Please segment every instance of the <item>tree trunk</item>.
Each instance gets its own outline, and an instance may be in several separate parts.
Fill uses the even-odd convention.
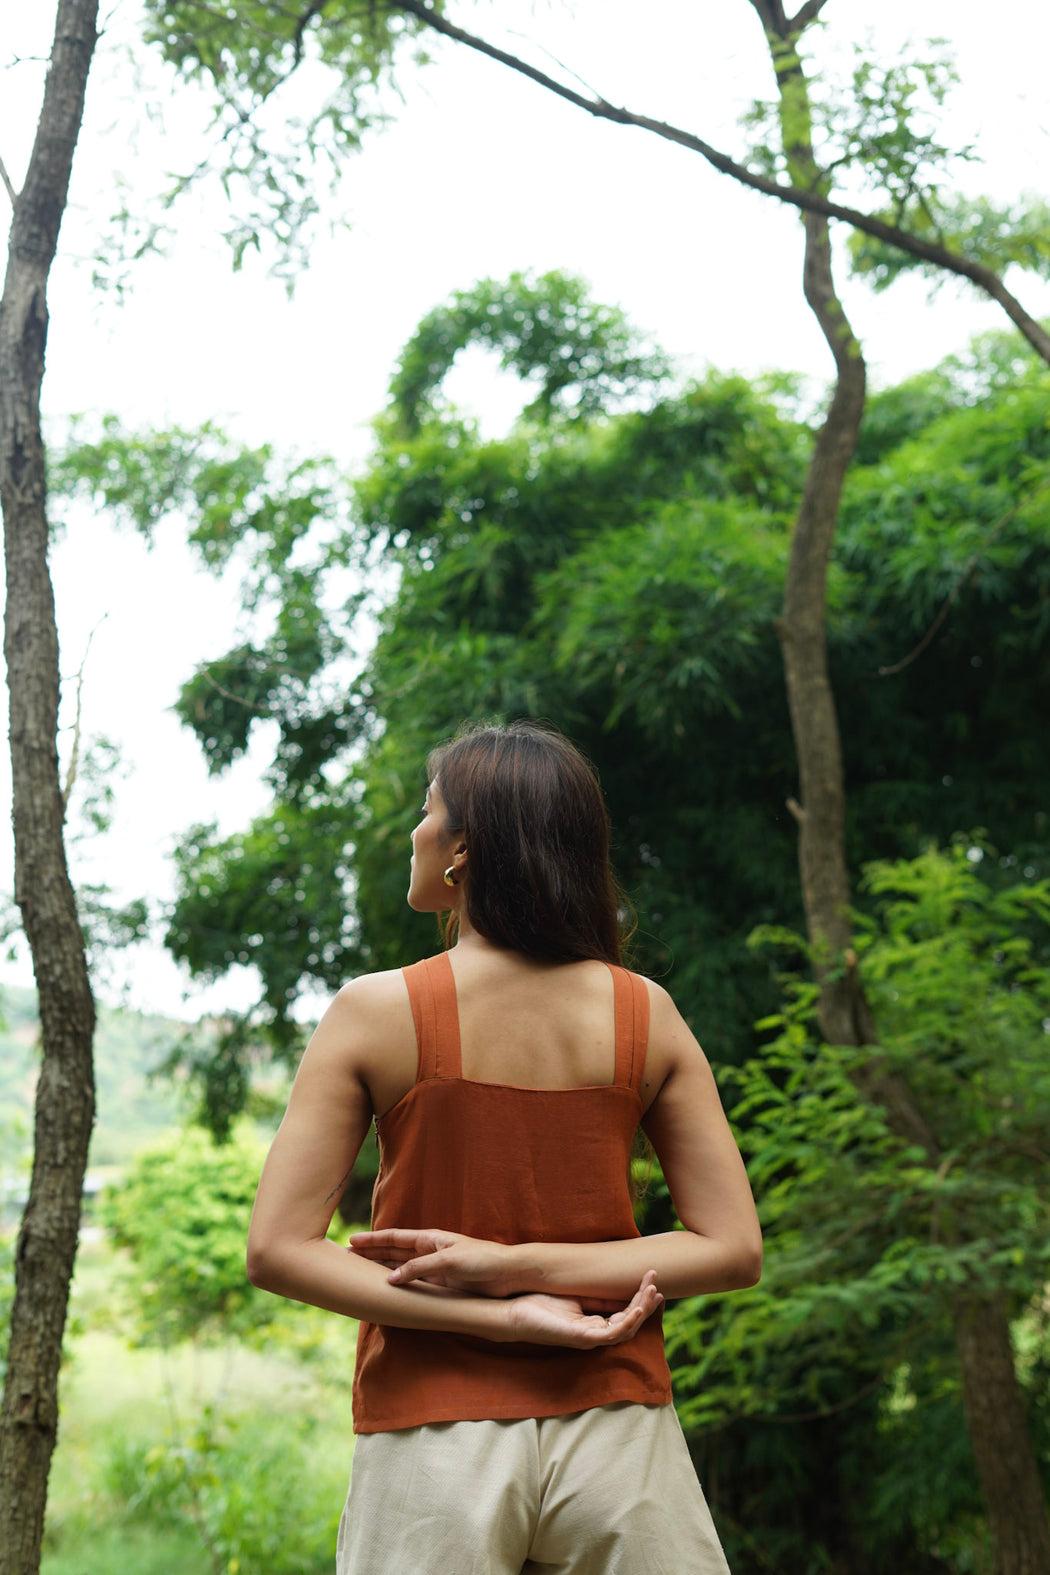
[[[814,449],[793,534],[782,618],[778,625],[799,774],[801,802],[790,805],[799,825],[799,856],[802,896],[818,985],[820,1028],[831,1044],[875,1045],[875,1026],[857,969],[850,917],[850,885],[845,842],[845,787],[839,730],[827,662],[826,635],[826,580],[844,480],[857,443],[865,402],[865,361],[835,291],[827,219],[809,212],[805,216],[804,290],[836,363],[836,380],[831,404]],[[1002,1301],[970,1294],[957,1297],[952,1308],[968,1429],[995,1550],[995,1575],[1050,1575],[1050,1531],[1024,1399],[1014,1368],[1007,1313]],[[777,77],[785,151],[793,184],[821,190],[824,178],[812,152],[808,91],[796,48],[801,29],[785,17],[782,0],[750,0],[763,23]],[[893,1130],[937,1160],[937,1143],[904,1078],[881,1067],[875,1056],[862,1090],[886,1107]]]
[[[852,950],[849,879],[845,851],[845,792],[840,737],[827,660],[826,627],[826,581],[843,482],[855,448],[865,401],[865,364],[834,291],[827,224],[818,217],[806,216],[805,293],[836,358],[838,373],[831,405],[815,444],[792,537],[783,614],[777,628],[783,654],[787,693],[799,771],[800,803],[791,803],[799,828],[798,851],[803,904],[820,990],[820,1027],[831,1044],[873,1044],[875,1027],[861,987]]]
[[[92,1054],[94,1008],[63,840],[64,809],[56,745],[59,681],[57,632],[47,558],[46,478],[40,422],[40,398],[47,328],[46,288],[65,205],[96,34],[97,0],[60,0],[40,120],[24,188],[15,200],[0,318],[0,498],[4,518],[7,591],[5,650],[8,671],[15,842],[15,893],[32,953],[39,998],[43,1057],[36,1102],[34,1159],[31,1188],[15,1251],[16,1287],[0,1431],[0,1575],[30,1575],[38,1570],[49,1468],[57,1433],[57,1381],[94,1105]]]
[[[964,1412],[993,1542],[995,1575],[1045,1575],[1050,1569],[1050,1528],[1039,1469],[1031,1446],[1025,1398],[1017,1380],[1008,1318],[1002,1300],[965,1292],[953,1298],[952,1313],[962,1375]]]

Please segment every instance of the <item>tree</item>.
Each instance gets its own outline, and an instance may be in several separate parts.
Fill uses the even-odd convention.
[[[315,206],[296,155],[270,141],[264,113],[276,91],[309,61],[331,68],[334,90],[311,121],[291,129],[308,161],[321,157],[334,165],[377,119],[376,108],[361,91],[367,82],[376,85],[395,63],[399,45],[432,31],[515,71],[593,117],[642,130],[696,153],[721,174],[809,215],[844,221],[858,236],[856,266],[883,287],[907,266],[964,277],[997,302],[1043,360],[1050,361],[1050,333],[1028,313],[1000,277],[1002,267],[1015,261],[1046,275],[1050,262],[1040,204],[999,205],[942,198],[909,171],[908,94],[892,101],[893,70],[887,73],[891,97],[872,91],[871,72],[862,62],[853,82],[860,119],[851,129],[850,155],[839,168],[872,166],[883,176],[888,154],[903,179],[880,193],[888,208],[872,213],[832,200],[826,188],[808,183],[796,169],[786,179],[734,159],[685,129],[583,93],[449,20],[443,4],[428,5],[424,0],[341,0],[338,6],[304,4],[301,9],[249,0],[218,12],[204,0],[147,0],[147,37],[186,78],[210,77],[216,93],[216,167],[234,173],[247,190],[246,216],[229,234],[238,258],[270,228],[282,246],[295,248]],[[751,0],[768,36],[799,39],[821,15],[828,0],[806,0],[789,19],[781,0]],[[206,160],[168,195],[167,202],[212,163]],[[942,158],[949,150],[929,144],[924,151]],[[902,115],[902,126],[886,131],[894,114]]]
[[[821,1029],[831,1045],[876,1046],[880,1038],[860,978],[850,919],[850,888],[845,835],[845,783],[838,726],[826,657],[826,574],[844,480],[859,437],[866,391],[863,357],[835,291],[827,219],[806,213],[805,293],[835,359],[836,375],[831,405],[816,442],[794,530],[782,621],[778,624],[800,776],[801,803],[792,807],[798,823],[802,893],[819,991]],[[1007,1305],[976,1278],[962,1277],[951,1301],[970,1437],[992,1533],[997,1575],[1025,1575],[1050,1564],[1050,1524],[1022,1393],[1013,1364]],[[752,0],[766,33],[779,89],[781,151],[795,183],[817,188],[829,178],[814,156],[809,93],[798,50],[808,17],[805,9],[789,22],[779,0]],[[860,1086],[888,1111],[898,1137],[923,1150],[932,1169],[942,1162],[941,1140],[902,1072],[873,1053],[855,1071]]]
[[[49,1464],[58,1429],[57,1379],[94,1104],[91,1050],[94,1011],[74,893],[68,877],[63,840],[64,803],[56,749],[59,673],[53,598],[47,563],[48,529],[44,454],[40,424],[40,395],[48,321],[47,284],[65,204],[96,34],[97,0],[59,0],[50,66],[34,146],[21,192],[5,181],[14,206],[0,319],[0,498],[4,515],[7,592],[5,646],[10,690],[16,897],[30,946],[39,995],[43,1060],[38,1088],[32,1184],[15,1251],[16,1285],[0,1431],[0,1517],[5,1529],[0,1568],[7,1575],[25,1575],[38,1569]]]

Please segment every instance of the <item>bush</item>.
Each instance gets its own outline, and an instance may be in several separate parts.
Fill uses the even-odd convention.
[[[106,1193],[100,1213],[116,1244],[129,1250],[131,1262],[125,1282],[136,1338],[143,1343],[171,1344],[186,1338],[246,1337],[264,1330],[282,1314],[282,1303],[248,1283],[245,1268],[245,1243],[252,1204],[266,1149],[258,1142],[240,1135],[221,1145],[199,1129],[193,1128],[138,1154],[122,1184]]]
[[[311,1418],[256,1412],[223,1418],[206,1405],[188,1431],[155,1445],[115,1438],[102,1470],[106,1491],[129,1522],[168,1527],[191,1523],[208,1552],[214,1569],[232,1575],[306,1575],[331,1568],[346,1482],[343,1470],[310,1456],[317,1425]]]

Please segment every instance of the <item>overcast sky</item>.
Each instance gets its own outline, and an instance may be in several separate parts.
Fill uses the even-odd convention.
[[[201,111],[195,96],[171,82],[136,38],[137,5],[121,0],[106,15],[52,288],[45,411],[55,433],[71,413],[115,412],[135,426],[219,420],[238,438],[361,466],[397,353],[421,316],[455,289],[518,269],[565,269],[586,276],[597,299],[618,304],[674,356],[683,376],[711,365],[748,374],[781,367],[825,379],[830,359],[800,295],[800,224],[789,211],[735,186],[694,155],[637,130],[596,122],[498,65],[436,40],[430,65],[403,71],[390,125],[366,139],[329,211],[349,224],[320,232],[292,300],[254,257],[235,275],[219,235],[221,195],[211,187],[183,200],[170,254],[137,264],[123,305],[90,282],[99,228],[122,187],[133,210],[197,157]],[[172,890],[166,858],[176,832],[195,819],[237,829],[266,801],[250,758],[219,782],[206,777],[196,746],[167,709],[195,663],[228,647],[234,610],[233,591],[194,569],[173,521],[150,552],[99,519],[81,517],[53,554],[64,675],[76,672],[94,630],[84,684],[84,730],[117,739],[125,760],[116,830],[95,851],[91,875],[161,905]],[[452,18],[555,73],[560,60],[608,99],[685,127],[732,152],[744,147],[737,120],[750,101],[771,91],[763,42],[748,0],[659,0],[643,9],[625,0],[491,0],[473,5],[453,0]],[[959,186],[1008,198],[1035,187],[1050,163],[1044,63],[1050,56],[1050,8],[1002,0],[992,25],[978,0],[944,5],[830,0],[823,49],[847,64],[855,43],[879,59],[900,58],[911,40],[948,32],[962,78],[944,140],[974,144],[983,161],[960,169]],[[877,298],[857,283],[843,290],[877,384],[896,380],[962,347],[973,332],[1005,324],[1000,310],[950,282],[931,300],[918,280]],[[0,0],[0,79],[0,155],[19,186],[34,128],[54,8],[47,0]],[[123,984],[133,1005],[194,1015],[204,1007],[248,999],[247,980],[201,994],[154,950],[130,956],[105,990]],[[477,354],[453,374],[451,390],[493,432],[507,426],[519,396]],[[1050,315],[1050,289],[1021,276],[1013,284],[1036,315]],[[0,859],[0,886],[11,887],[9,848]],[[0,979],[27,982],[22,964],[0,970]]]

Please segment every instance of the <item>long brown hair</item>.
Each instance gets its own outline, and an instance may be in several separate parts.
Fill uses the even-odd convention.
[[[596,774],[587,760],[568,739],[551,727],[520,721],[504,727],[475,727],[432,752],[427,762],[430,781],[436,779],[447,811],[449,832],[463,835],[468,853],[467,915],[475,930],[493,943],[542,959],[558,961],[593,959],[619,964],[622,960],[621,915],[628,907],[613,877],[609,857],[609,820]]]

